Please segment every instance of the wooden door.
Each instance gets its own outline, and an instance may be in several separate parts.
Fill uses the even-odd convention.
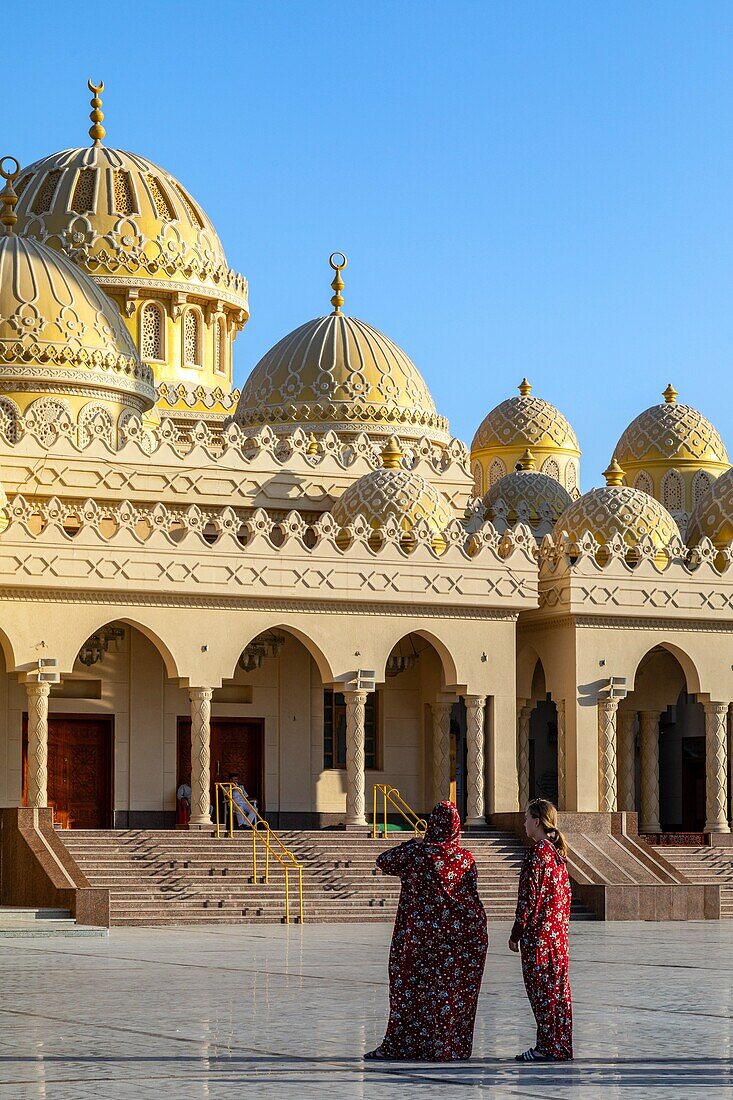
[[[99,718],[50,716],[49,721],[48,744],[48,803],[54,810],[55,820],[64,828],[109,828],[112,822],[113,722],[111,718]],[[23,791],[25,804],[27,791],[27,716],[23,718]]]
[[[211,782],[212,796],[215,782],[225,782],[230,774],[236,772],[240,781],[250,796],[256,799],[260,810],[264,810],[264,787],[263,764],[264,721],[260,719],[235,719],[213,718],[211,722]],[[181,784],[191,771],[191,724],[188,718],[180,717],[178,721],[177,756],[177,785]]]

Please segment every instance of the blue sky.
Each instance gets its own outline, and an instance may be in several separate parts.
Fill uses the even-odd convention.
[[[733,212],[733,5],[700,0],[562,2],[401,0],[144,4],[130,0],[123,6],[36,2],[31,20],[16,10],[3,53],[4,149],[26,163],[55,149],[87,143],[88,77],[105,80],[106,143],[148,156],[180,178],[207,210],[223,240],[230,263],[250,279],[251,319],[236,345],[236,377],[239,384],[264,351],[298,323],[329,310],[328,254],[337,249],[347,252],[346,310],[385,331],[413,357],[455,434],[469,442],[484,413],[514,390],[523,374],[568,416],[581,439],[584,489],[598,482],[622,428],[672,381],[684,399],[710,416],[733,452]]]

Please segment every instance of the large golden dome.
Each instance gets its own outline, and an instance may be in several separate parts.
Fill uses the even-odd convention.
[[[171,174],[151,161],[136,154],[96,144],[88,147],[63,150],[42,158],[26,168],[18,181],[17,231],[63,251],[106,286],[127,287],[131,276],[183,283],[188,288],[213,290],[239,308],[247,310],[247,281],[229,268],[220,239],[205,212]]]
[[[447,421],[438,415],[427,385],[406,353],[379,331],[361,320],[343,315],[340,304],[335,304],[334,313],[308,321],[279,341],[257,364],[242,389],[234,420],[244,427],[264,425],[291,430],[299,424],[316,433],[330,430],[352,433],[360,431],[381,435],[397,433],[403,439],[425,436],[447,443],[449,437]],[[340,273],[342,264],[332,285],[336,290],[332,303],[342,303]]]
[[[529,522],[533,528],[544,519],[553,524],[572,502],[570,495],[555,479],[536,470],[533,453],[528,449],[520,461],[521,468],[499,479],[484,497],[485,517],[493,523],[498,517],[499,504],[503,504],[502,517],[510,527],[518,522]]]
[[[729,469],[716,480],[712,484],[700,498],[691,516],[686,533],[687,544],[693,546],[700,542],[703,537],[709,538],[719,550],[733,543],[733,470]]]
[[[395,521],[404,533],[401,545],[408,550],[415,542],[410,532],[420,519],[426,522],[432,534],[432,546],[439,551],[445,548],[444,532],[452,517],[449,509],[434,486],[416,472],[407,470],[400,464],[403,457],[395,438],[387,443],[382,453],[383,467],[364,475],[345,490],[332,509],[332,514],[342,530],[359,516],[363,517],[375,531],[391,518]],[[338,541],[343,545],[346,539],[341,535]]]
[[[620,535],[632,552],[647,537],[659,553],[681,537],[674,519],[656,499],[644,492],[622,484],[624,472],[614,460],[605,474],[607,481],[606,487],[593,489],[569,505],[556,522],[553,535],[557,541],[567,534],[572,545],[577,543],[587,531],[602,545],[609,542],[616,535]]]
[[[4,208],[2,219],[7,234],[0,239],[0,391],[5,397],[2,403],[3,423],[12,436],[14,428],[7,422],[21,412],[31,416],[50,415],[45,403],[42,411],[38,402],[51,395],[64,395],[63,402],[54,396],[53,408],[61,407],[71,420],[93,398],[87,412],[99,412],[99,405],[118,405],[117,412],[126,409],[139,415],[151,408],[155,399],[152,370],[141,362],[117,308],[92,280],[62,254],[34,240],[19,238],[13,234],[15,197],[11,183],[17,174],[3,171],[4,160],[0,168],[8,183],[2,197]]]
[[[229,267],[218,235],[204,211],[175,177],[146,157],[102,145],[103,131],[100,93],[104,86],[92,85],[92,146],[67,149],[44,157],[23,170],[17,184],[17,232],[65,253],[97,282],[118,306],[142,358],[153,365],[157,382],[162,385],[161,402],[166,414],[185,421],[206,418],[222,420],[234,404],[226,399],[232,384],[232,341],[248,318],[247,281]]]
[[[576,435],[566,417],[554,406],[545,400],[531,394],[531,385],[524,378],[519,386],[519,396],[504,400],[489,413],[478,428],[471,446],[471,461],[477,495],[483,495],[503,476],[515,469],[525,450],[531,448],[541,472],[554,478],[573,496],[577,495],[579,484],[579,458],[581,453]]]

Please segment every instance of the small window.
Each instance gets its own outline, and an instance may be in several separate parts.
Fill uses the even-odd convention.
[[[154,303],[147,303],[142,310],[140,329],[141,336],[140,341],[142,359],[160,361],[164,360],[164,323],[162,307]]]
[[[37,214],[45,213],[50,211],[55,193],[62,173],[60,170],[52,170],[46,177],[33,202],[32,207],[32,213]]]
[[[578,495],[578,476],[576,464],[571,459],[567,464],[565,473],[566,479],[566,488],[568,492],[573,498]]]
[[[489,478],[490,486],[492,486],[506,474],[506,468],[503,461],[495,457],[491,462],[489,470]]]
[[[217,373],[225,373],[226,356],[225,325],[223,319],[219,318],[216,322],[214,328],[214,368]]]
[[[93,212],[96,182],[96,169],[90,168],[85,168],[80,170],[74,189],[71,205],[73,211],[81,214]]]
[[[709,474],[701,470],[695,474],[692,485],[692,504],[694,508],[705,493],[712,483],[712,479]]]
[[[682,511],[684,507],[684,483],[681,474],[676,470],[669,470],[664,476],[661,483],[662,497],[662,503],[667,510],[672,513]]]
[[[477,461],[474,464],[473,470],[474,482],[474,494],[477,498],[483,496],[483,472],[481,463]]]
[[[541,467],[541,472],[559,482],[560,482],[560,470],[558,462],[552,458],[547,458],[543,463]]]
[[[113,195],[115,212],[121,215],[129,215],[137,212],[135,204],[130,174],[124,170],[118,169],[113,170]]]
[[[183,324],[183,365],[187,367],[201,367],[201,322],[199,312],[194,309],[187,309],[184,315]]]
[[[170,202],[159,180],[155,176],[147,175],[146,179],[155,208],[159,217],[165,220],[175,220],[175,214]]]
[[[324,769],[346,768],[346,706],[344,694],[328,689],[324,689]],[[378,769],[378,717],[377,692],[370,692],[367,696],[365,712],[365,769],[370,770]]]
[[[635,478],[633,487],[642,491],[653,497],[654,493],[652,478],[647,471],[640,471]]]

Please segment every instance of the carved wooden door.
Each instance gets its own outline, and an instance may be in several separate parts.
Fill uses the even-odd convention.
[[[49,720],[48,747],[48,803],[54,810],[55,819],[62,827],[79,828],[108,828],[112,823],[113,727],[110,719],[82,718],[51,716]],[[24,719],[23,746],[24,772],[24,795],[27,788],[27,723]]]
[[[212,795],[215,782],[226,782],[230,773],[237,773],[240,782],[251,796],[257,799],[259,809],[264,810],[263,757],[264,723],[261,719],[215,719],[211,719],[211,777]],[[178,720],[177,758],[178,762],[178,786],[190,773],[191,762],[190,749],[190,719],[182,717]]]

